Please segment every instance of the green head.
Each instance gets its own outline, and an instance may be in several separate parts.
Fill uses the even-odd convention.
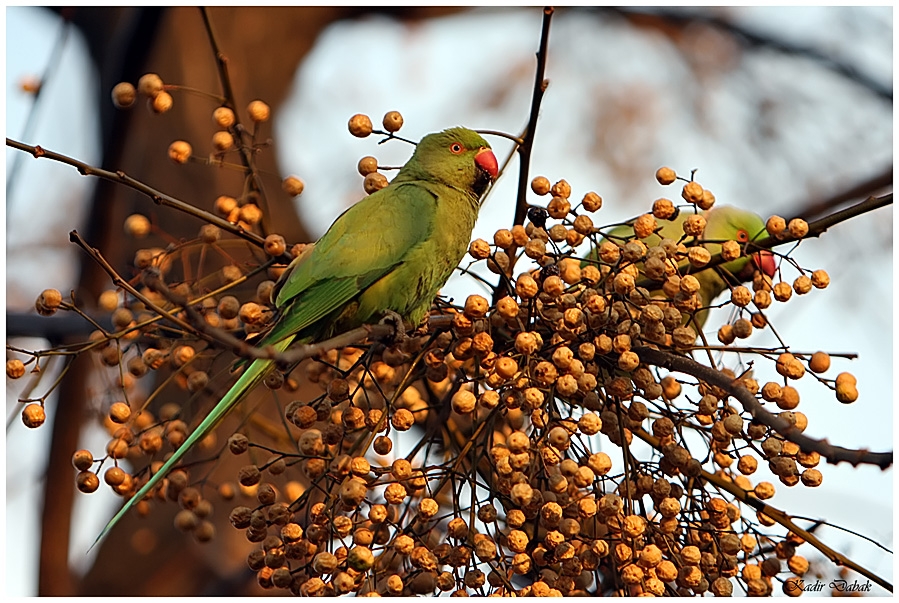
[[[479,198],[489,183],[498,176],[498,164],[489,144],[478,133],[463,127],[454,127],[440,132],[427,135],[418,143],[412,157],[400,171],[397,180],[419,180],[434,181],[472,194]]]
[[[728,206],[712,208],[705,215],[707,222],[702,239],[715,241],[734,240],[742,244],[764,238],[766,234],[765,224],[761,217],[752,212]],[[750,276],[753,267],[757,267],[769,276],[773,275],[776,267],[772,254],[766,249],[753,255],[752,259],[755,266],[749,263],[749,257],[742,257],[722,266],[731,273],[740,276],[746,270]],[[714,255],[720,252],[721,248],[720,244],[708,243],[704,245]]]

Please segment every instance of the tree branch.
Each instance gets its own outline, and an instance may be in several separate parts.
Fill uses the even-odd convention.
[[[884,470],[893,464],[893,452],[871,452],[867,450],[853,450],[830,444],[826,439],[818,440],[802,434],[787,420],[774,415],[763,407],[755,397],[744,386],[735,384],[733,378],[689,358],[642,346],[633,348],[643,362],[671,370],[688,374],[723,390],[738,400],[753,419],[777,432],[787,440],[796,444],[805,452],[817,452],[831,464],[847,462],[854,466],[861,464],[872,464]]]

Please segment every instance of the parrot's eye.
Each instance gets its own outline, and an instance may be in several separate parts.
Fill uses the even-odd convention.
[[[740,242],[746,242],[749,240],[749,236],[747,231],[740,229],[742,230],[738,230],[736,240]]]
[[[465,149],[464,146],[457,142],[455,142],[450,145],[450,151],[454,154],[458,154],[462,153]]]

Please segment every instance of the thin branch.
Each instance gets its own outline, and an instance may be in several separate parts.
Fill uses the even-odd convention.
[[[212,224],[245,240],[259,247],[264,247],[264,238],[224,219],[159,191],[128,175],[121,171],[114,172],[95,167],[75,159],[43,148],[39,146],[32,146],[7,138],[6,142],[7,146],[29,153],[36,158],[45,158],[74,167],[83,175],[96,177],[127,186],[150,197],[158,205],[170,207]],[[289,263],[293,258],[284,253],[279,259],[284,263]]]
[[[211,342],[215,340],[185,322],[159,306],[142,294],[118,274],[97,249],[92,247],[79,235],[77,231],[73,229],[70,233],[70,240],[75,243],[90,255],[93,260],[99,264],[110,277],[114,285],[123,289],[145,304],[146,307],[188,332],[192,332]]]
[[[826,439],[820,440],[812,438],[801,433],[787,420],[774,415],[763,407],[755,397],[744,387],[735,383],[732,378],[719,371],[682,356],[646,347],[636,347],[632,350],[637,353],[641,361],[671,370],[688,374],[724,390],[740,402],[753,419],[777,432],[787,440],[796,444],[805,452],[817,452],[830,463],[835,464],[847,462],[854,466],[861,464],[871,464],[883,469],[889,468],[893,463],[893,452],[871,452],[864,449],[858,450],[845,448],[830,444]]]
[[[551,7],[546,7],[543,11],[544,15],[539,46],[536,56],[537,60],[537,67],[529,117],[527,125],[521,137],[522,142],[518,148],[520,159],[520,169],[517,198],[513,224],[518,225],[524,224],[527,208],[526,197],[529,174],[529,166],[535,138],[536,127],[543,96],[550,82],[545,79],[548,41],[551,19],[555,10]]]

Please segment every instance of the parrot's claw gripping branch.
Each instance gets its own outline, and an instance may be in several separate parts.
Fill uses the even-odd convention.
[[[397,313],[389,309],[384,311],[384,317],[377,323],[380,325],[393,325],[394,329],[395,329],[392,337],[393,343],[400,343],[407,338],[405,324],[401,316]]]

